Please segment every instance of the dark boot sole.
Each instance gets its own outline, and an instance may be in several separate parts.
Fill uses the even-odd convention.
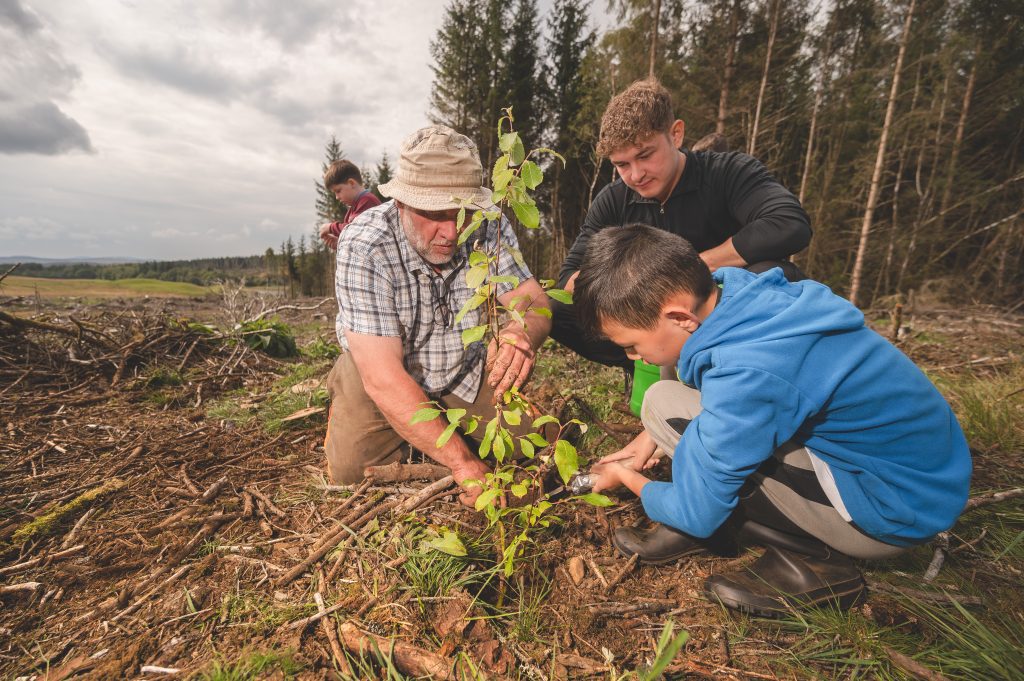
[[[771,618],[779,618],[791,614],[790,610],[785,607],[787,603],[791,608],[799,610],[828,606],[836,607],[842,611],[846,611],[864,600],[867,592],[863,586],[857,586],[841,592],[833,592],[826,596],[805,600],[781,597],[777,607],[760,606],[727,594],[723,595],[705,587],[704,594],[710,601],[719,603],[728,608],[753,616]]]
[[[709,555],[709,552],[703,547],[697,546],[663,558],[649,559],[641,555],[638,559],[639,564],[656,566],[673,563],[683,558],[696,555]],[[629,552],[620,545],[616,537],[613,534],[612,544],[620,554],[627,558],[631,558],[635,553]]]

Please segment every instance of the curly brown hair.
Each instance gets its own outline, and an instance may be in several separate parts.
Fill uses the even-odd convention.
[[[667,133],[675,121],[670,94],[656,79],[647,79],[635,82],[612,99],[607,106],[602,117],[597,150],[600,155],[607,156],[619,149],[636,144],[637,141],[658,133]]]

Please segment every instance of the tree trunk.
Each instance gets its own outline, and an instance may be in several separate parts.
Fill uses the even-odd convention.
[[[850,302],[857,306],[860,290],[864,263],[875,210],[877,206],[889,132],[891,127],[899,88],[900,75],[909,39],[912,20],[916,5],[916,0],[912,0],[904,24],[897,58],[893,73],[893,78],[877,152],[871,183],[852,274],[849,296]]]
[[[938,223],[935,230],[936,234],[941,235],[944,229],[945,215],[949,207],[956,168],[963,141],[965,126],[976,80],[977,67],[981,45],[977,45],[966,87],[960,115],[950,156],[938,217]]]
[[[716,133],[725,135],[725,123],[728,113],[728,103],[730,87],[735,70],[735,61],[738,38],[741,0],[734,0],[730,17],[730,31],[722,84],[720,91],[720,95],[716,125]]]
[[[770,28],[762,77],[757,100],[754,119],[748,147],[748,154],[755,155],[759,127],[768,77],[770,70],[770,65],[781,9],[781,0],[774,0],[771,11]]]
[[[652,33],[650,45],[649,66],[648,78],[654,79],[655,75],[655,69],[659,29],[659,25],[661,4],[661,0],[655,0],[652,25]]]

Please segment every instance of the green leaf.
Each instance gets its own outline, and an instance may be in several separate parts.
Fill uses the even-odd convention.
[[[495,204],[499,204],[506,198],[507,194],[507,189],[503,189],[499,191],[492,191],[491,198],[491,202]]]
[[[521,424],[521,413],[517,410],[503,410],[502,415],[506,423],[513,426],[517,426]]]
[[[508,284],[514,287],[518,286],[520,282],[519,277],[512,275],[496,275],[489,278],[490,283],[501,283]]]
[[[478,288],[483,283],[487,276],[488,272],[488,268],[486,263],[481,265],[471,267],[466,274],[466,284],[469,289],[474,290]]]
[[[494,191],[501,191],[506,189],[515,176],[513,170],[505,170],[500,173],[497,173],[493,179]]]
[[[435,445],[439,449],[447,443],[456,429],[458,424],[456,423],[449,424],[438,438]]]
[[[499,156],[496,160],[492,170],[492,181],[496,183],[496,178],[500,175],[508,170],[508,156],[504,154]]]
[[[464,206],[460,208],[457,217],[457,231],[460,231],[465,223],[466,215],[466,211]]]
[[[547,295],[554,300],[567,304],[572,304],[572,293],[569,292],[562,289],[551,288],[546,291]]]
[[[547,440],[539,433],[530,433],[525,436],[534,446],[543,448],[547,446],[548,444]]]
[[[501,433],[497,433],[493,441],[493,452],[498,462],[502,462],[506,452],[506,443]]]
[[[654,681],[661,678],[664,671],[672,661],[689,638],[689,633],[685,629],[672,639],[674,625],[670,619],[664,627],[655,651],[656,657],[650,669],[642,672],[638,677],[643,681]]]
[[[526,154],[524,146],[521,139],[519,137],[516,133],[516,138],[512,146],[508,151],[510,159],[509,162],[511,166],[517,166],[525,161]]]
[[[487,300],[486,296],[478,293],[469,298],[456,316],[454,321],[457,324],[464,318],[467,313],[477,308]]]
[[[483,438],[480,442],[480,448],[479,453],[481,459],[486,459],[488,454],[490,454],[490,447],[494,442],[498,426],[498,416],[487,421],[487,425],[483,427]]]
[[[536,314],[546,317],[550,319],[552,316],[552,311],[547,307],[531,307],[530,311]]]
[[[467,550],[462,542],[456,533],[443,528],[441,536],[433,539],[421,542],[421,548],[433,549],[453,556],[462,557],[467,555]]]
[[[565,484],[568,484],[573,475],[578,471],[578,457],[576,448],[566,440],[558,440],[555,445],[555,451],[554,458],[560,476]]]
[[[467,413],[467,410],[462,408],[456,408],[452,409],[447,409],[446,416],[450,424],[451,423],[458,423],[461,418]]]
[[[537,430],[542,426],[548,423],[558,423],[557,418],[551,415],[542,415],[533,421],[532,425],[532,429]]]
[[[522,165],[520,174],[527,188],[531,190],[535,189],[543,180],[543,172],[539,166],[532,161],[525,161]]]
[[[534,205],[523,202],[513,201],[511,205],[518,220],[526,227],[530,229],[536,229],[539,225],[540,216],[538,208]]]
[[[518,498],[523,498],[527,494],[528,490],[528,484],[524,482],[522,483],[517,483],[510,486],[510,490],[512,494]]]
[[[540,147],[533,150],[533,154],[545,153],[549,154],[553,156],[562,162],[564,168],[566,164],[566,159],[560,154],[554,150],[546,147]]]
[[[579,497],[580,500],[595,506],[602,507],[606,507],[614,505],[614,502],[607,496],[597,493],[589,493]]]
[[[459,234],[458,243],[460,245],[464,243],[483,223],[483,216],[479,210],[475,214],[468,227]]]
[[[524,438],[520,438],[520,447],[523,454],[526,458],[532,459],[535,454],[535,447],[528,439]]]
[[[477,326],[468,328],[462,332],[462,341],[464,346],[468,346],[473,343],[481,340],[487,332],[488,326],[487,324]]]
[[[473,433],[479,425],[479,419],[474,416],[470,416],[467,420],[463,428],[464,432],[468,435]]]
[[[490,260],[486,252],[473,250],[469,255],[468,262],[471,267],[474,267],[485,264]]]
[[[518,141],[521,144],[518,133],[514,132],[502,133],[499,138],[499,148],[504,152],[508,153]]]
[[[483,492],[477,499],[475,503],[475,509],[478,511],[489,505],[496,499],[500,492],[501,489],[493,488]]]
[[[429,408],[422,408],[415,412],[409,423],[414,424],[430,421],[438,417],[441,412],[441,409]]]

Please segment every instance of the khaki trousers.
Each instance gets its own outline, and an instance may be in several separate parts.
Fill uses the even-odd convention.
[[[410,448],[392,427],[365,390],[363,382],[350,353],[342,353],[327,377],[327,387],[331,401],[327,432],[324,445],[329,476],[335,484],[354,484],[364,479],[363,470],[369,466],[384,465],[409,459]],[[465,408],[468,414],[479,417],[483,422],[474,433],[482,435],[484,424],[495,416],[493,391],[483,380],[476,399],[472,404],[452,394],[442,395],[438,400],[445,408]],[[521,427],[510,429],[515,436],[529,433],[530,419],[524,418]],[[471,450],[476,452],[476,445],[471,445]]]

